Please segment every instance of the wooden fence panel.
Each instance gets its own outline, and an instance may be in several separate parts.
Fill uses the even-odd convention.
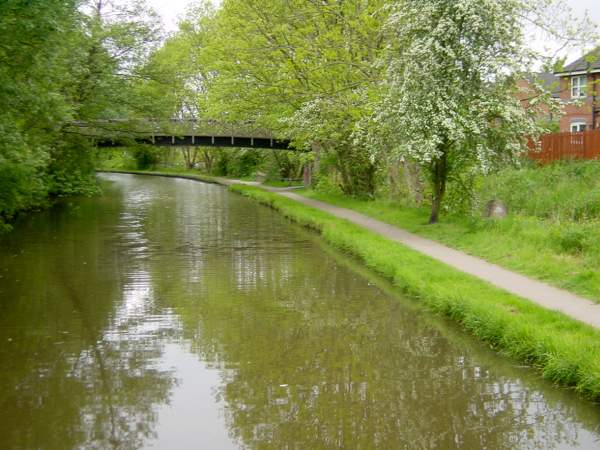
[[[541,151],[535,151],[533,142],[530,143],[530,148],[529,157],[534,160],[544,163],[568,159],[600,159],[600,129],[582,132],[572,133],[553,133],[540,136]]]

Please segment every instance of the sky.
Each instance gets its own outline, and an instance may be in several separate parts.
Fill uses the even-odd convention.
[[[586,12],[588,16],[598,27],[597,31],[600,33],[600,10],[599,6],[600,0],[564,0],[567,5],[571,8],[573,17],[578,18],[583,18]],[[567,57],[567,64],[582,56],[587,51],[591,50],[591,48],[575,48],[563,53],[559,56],[563,56]],[[541,41],[532,46],[534,49],[540,49],[545,47]]]
[[[178,18],[184,14],[187,6],[195,2],[191,0],[148,0],[148,2],[162,17],[166,31],[176,31]],[[211,0],[213,4],[217,5],[221,2],[218,0]]]
[[[598,0],[567,0],[567,3],[570,5],[574,12],[580,12],[586,10],[589,12],[591,18],[595,20],[596,23],[600,24],[600,9],[598,4]]]
[[[148,0],[151,5],[157,10],[162,17],[166,30],[170,32],[175,31],[177,27],[177,18],[184,14],[187,6],[193,2],[193,0]],[[577,17],[582,17],[585,11],[587,10],[590,18],[596,23],[600,25],[600,7],[598,7],[600,0],[565,0],[567,4],[572,8],[573,14]],[[568,62],[581,56],[582,50],[571,50],[567,56],[569,61]],[[216,5],[220,4],[220,0],[211,0]]]

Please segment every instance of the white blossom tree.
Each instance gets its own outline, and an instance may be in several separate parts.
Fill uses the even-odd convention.
[[[528,23],[542,22],[543,9],[554,1],[542,0],[403,0],[395,3],[387,25],[392,39],[387,61],[388,69],[384,89],[385,94],[373,119],[388,144],[387,149],[400,157],[416,162],[429,176],[432,193],[430,223],[437,223],[448,180],[477,171],[487,172],[501,161],[513,160],[527,149],[528,138],[536,138],[542,130],[538,124],[536,106],[543,103],[555,106],[548,93],[532,100],[528,108],[523,108],[517,96],[515,79],[535,64],[537,56],[526,44],[524,34]],[[377,149],[387,148],[376,144]]]

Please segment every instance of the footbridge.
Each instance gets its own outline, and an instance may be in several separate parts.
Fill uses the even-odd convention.
[[[171,147],[182,146],[235,147],[282,150],[294,150],[289,139],[281,139],[275,138],[273,132],[256,126],[253,122],[228,123],[211,120],[183,120],[179,119],[159,120],[142,119],[138,120],[124,119],[106,119],[89,122],[74,122],[68,125],[66,131],[86,136],[92,139],[96,146],[106,148],[127,146],[135,143]]]

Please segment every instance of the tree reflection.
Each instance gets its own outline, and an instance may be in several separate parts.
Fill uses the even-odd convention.
[[[448,340],[439,328],[425,320],[420,313],[404,306],[315,249],[289,247],[286,252],[269,251],[270,243],[261,249],[254,249],[243,259],[243,252],[208,260],[206,267],[220,267],[224,271],[205,272],[201,282],[208,295],[197,298],[181,289],[176,296],[186,335],[199,355],[222,369],[223,383],[217,395],[225,402],[232,437],[249,448],[409,448],[554,448],[564,444],[576,446],[580,438],[581,424],[574,408],[561,402],[562,393],[542,393],[531,386],[531,379],[525,385],[520,376],[503,368],[492,371],[479,361],[480,355],[465,351]],[[241,259],[247,274],[256,274],[251,283],[223,282],[229,257],[239,268]],[[597,414],[590,417],[589,429],[593,430]],[[499,362],[491,358],[492,368]]]
[[[52,211],[33,220],[32,235],[26,229],[18,239],[3,248],[3,255],[17,254],[8,264],[0,264],[3,277],[0,287],[4,292],[0,320],[0,360],[4,368],[0,373],[0,448],[13,449],[138,449],[152,436],[156,421],[156,404],[166,403],[175,380],[173,372],[157,368],[156,361],[161,357],[164,328],[142,330],[149,317],[154,318],[150,299],[143,298],[144,310],[137,314],[128,314],[127,305],[143,294],[148,280],[138,274],[118,269],[131,265],[131,258],[115,252],[115,245],[107,245],[104,229],[115,225],[121,211],[120,204],[106,205],[100,213],[96,199],[61,211]],[[121,292],[127,293],[121,301]]]
[[[325,253],[310,234],[288,224],[280,215],[222,190],[197,184],[123,178],[121,193],[99,209],[96,201],[78,206],[76,218],[62,215],[0,250],[11,262],[0,258],[0,362],[4,365],[0,375],[0,448],[15,449],[48,448],[137,449],[149,444],[157,434],[158,406],[167,404],[177,383],[175,372],[164,368],[166,342],[182,346],[219,371],[221,380],[214,394],[222,402],[230,437],[242,447],[264,449],[373,448],[391,449],[511,448],[550,448],[595,442],[600,413],[506,364],[431,318],[385,291],[385,286],[346,268],[348,259]]]

